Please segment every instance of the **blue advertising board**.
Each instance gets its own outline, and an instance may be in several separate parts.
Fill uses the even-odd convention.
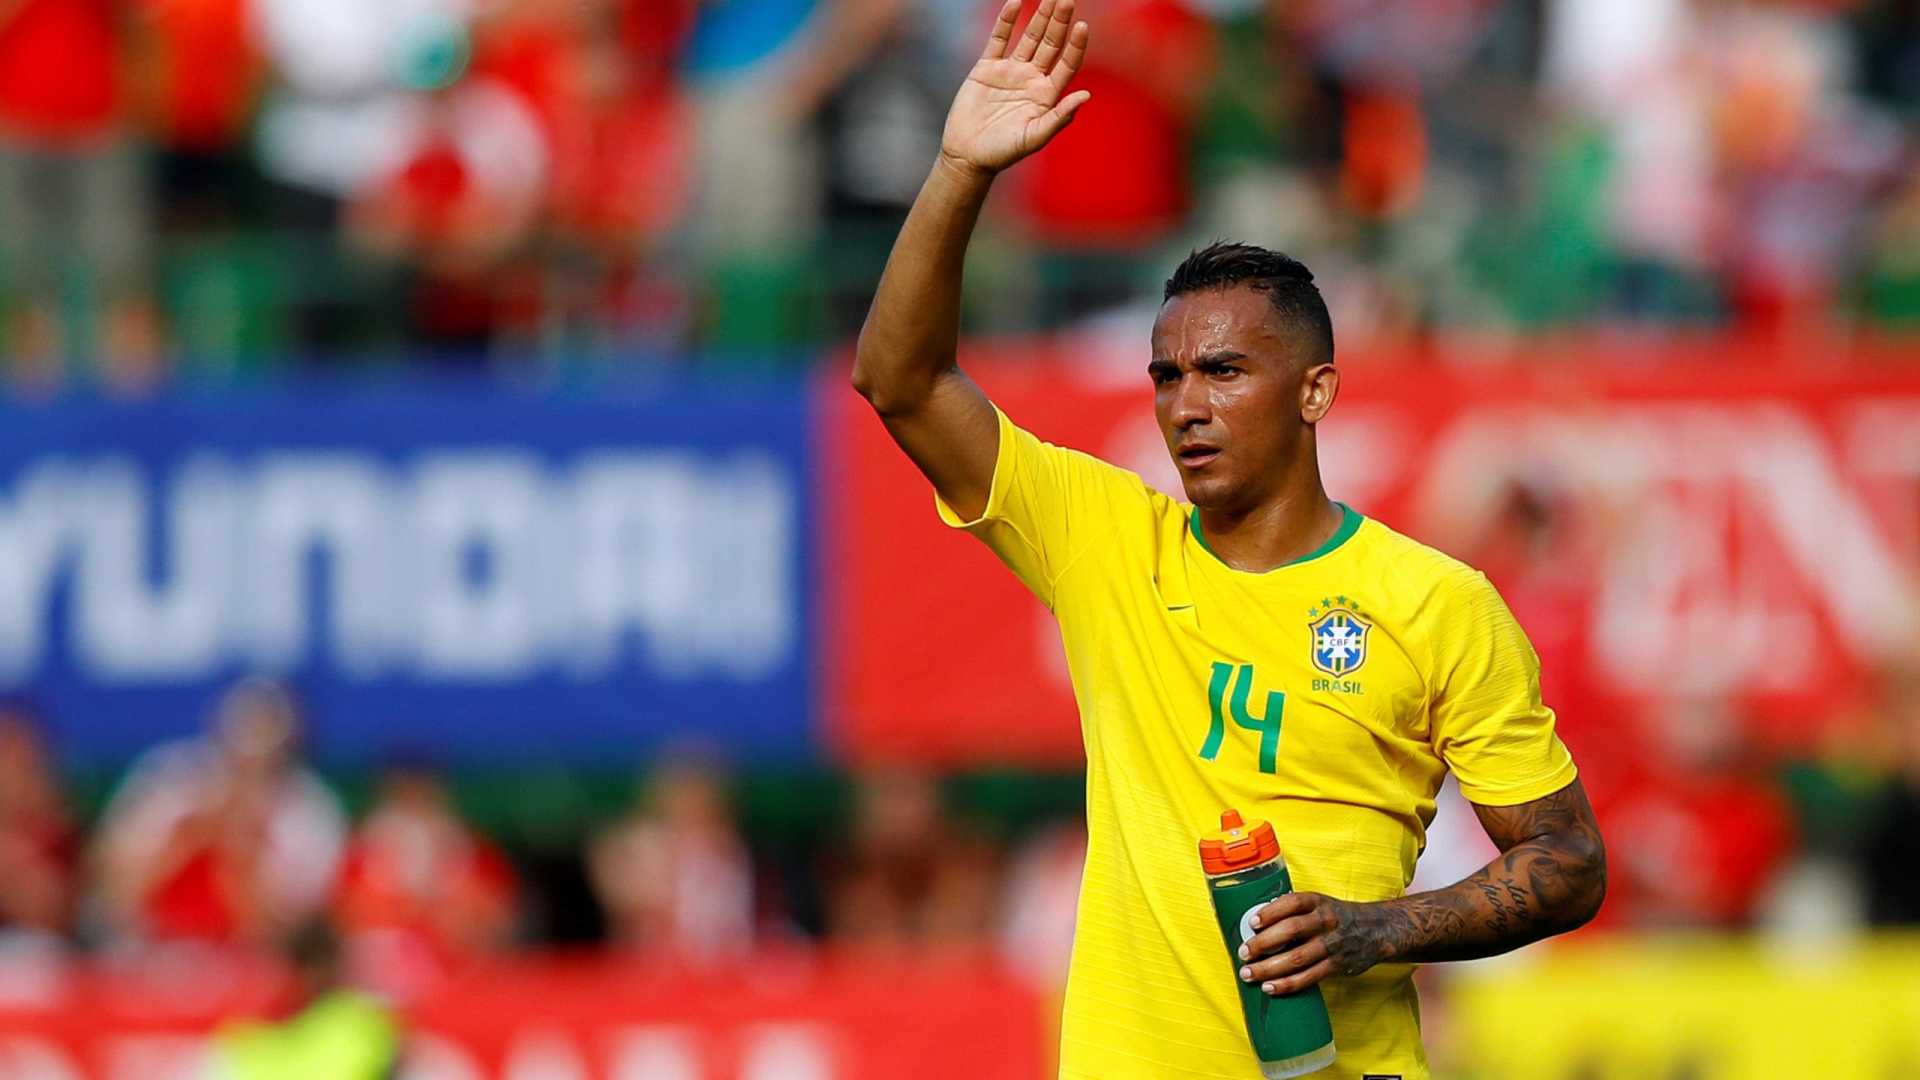
[[[803,383],[759,378],[747,385],[678,383],[663,388],[529,393],[483,381],[329,382],[130,402],[80,401],[0,406],[0,692],[33,700],[70,761],[118,763],[162,739],[202,729],[223,686],[256,672],[287,679],[307,708],[310,748],[323,762],[372,764],[393,755],[455,763],[591,762],[618,765],[681,744],[748,762],[811,755],[813,600],[808,485],[811,452]]]

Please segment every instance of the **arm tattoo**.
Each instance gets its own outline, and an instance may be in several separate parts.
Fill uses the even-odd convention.
[[[1352,953],[1387,960],[1422,963],[1471,959],[1498,954],[1583,925],[1595,915],[1607,889],[1604,845],[1583,788],[1577,780],[1554,794],[1512,807],[1474,807],[1501,855],[1465,880],[1449,887],[1366,907],[1366,914],[1335,932],[1360,939]]]

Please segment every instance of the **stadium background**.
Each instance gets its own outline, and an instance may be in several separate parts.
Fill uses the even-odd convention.
[[[287,950],[316,919],[336,934],[353,977],[388,994],[408,1029],[408,1077],[735,1079],[1044,1076],[1080,855],[1078,733],[1046,614],[975,545],[938,529],[926,490],[844,382],[847,346],[989,12],[972,0],[0,0],[0,1011],[0,1077],[201,1076],[212,1030],[285,1007]],[[1326,455],[1334,494],[1489,571],[1527,627],[1611,845],[1613,891],[1596,926],[1505,959],[1425,971],[1428,1040],[1442,1077],[1920,1076],[1920,747],[1920,6],[1909,0],[1089,0],[1092,106],[1052,148],[1004,177],[973,250],[965,314],[969,368],[1023,424],[1173,484],[1151,421],[1143,351],[1161,277],[1188,248],[1221,235],[1283,247],[1316,269],[1333,309],[1346,376]],[[1444,884],[1490,854],[1458,797],[1443,803],[1419,880]],[[304,733],[290,761],[274,738],[296,713]]]

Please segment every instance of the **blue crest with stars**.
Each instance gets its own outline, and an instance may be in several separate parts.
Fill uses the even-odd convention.
[[[1335,677],[1348,675],[1365,663],[1368,634],[1372,625],[1362,618],[1355,605],[1343,596],[1336,601],[1330,597],[1322,606],[1310,610],[1311,659],[1315,668]]]

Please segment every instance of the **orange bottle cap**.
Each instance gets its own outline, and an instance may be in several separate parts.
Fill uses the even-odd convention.
[[[1198,844],[1204,871],[1210,875],[1224,874],[1246,869],[1280,857],[1281,851],[1272,826],[1266,821],[1256,821],[1250,826],[1245,823],[1238,811],[1229,809],[1222,814],[1220,831],[1203,836]]]

